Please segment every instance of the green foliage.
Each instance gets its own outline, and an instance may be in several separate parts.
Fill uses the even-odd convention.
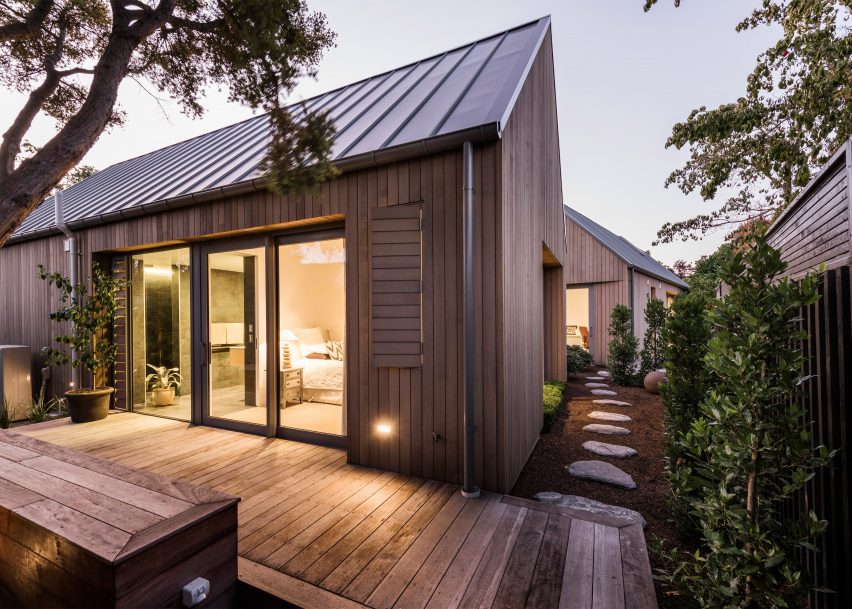
[[[594,362],[593,358],[589,352],[579,345],[568,345],[566,349],[566,353],[567,369],[568,373],[578,373],[591,367]]]
[[[54,341],[77,351],[77,357],[72,360],[65,351],[53,348],[48,349],[48,365],[62,365],[71,360],[72,367],[81,366],[91,372],[93,377],[91,389],[95,389],[95,381],[98,372],[105,370],[114,364],[117,346],[111,339],[111,328],[118,310],[117,292],[125,286],[125,282],[118,280],[102,272],[98,266],[94,266],[91,278],[92,289],[90,292],[84,282],[76,286],[76,292],[69,279],[58,273],[48,273],[43,266],[39,265],[38,276],[59,291],[61,307],[49,315],[51,321],[69,323],[69,333],[55,336]]]
[[[646,325],[642,349],[640,355],[640,377],[644,377],[649,372],[663,367],[663,352],[664,348],[663,331],[667,316],[667,311],[662,300],[655,298],[649,298],[646,304],[644,314]]]
[[[36,399],[31,399],[24,404],[24,412],[27,419],[34,423],[38,423],[46,421],[49,417],[50,413],[55,411],[62,412],[62,401],[55,397],[45,401],[43,397]]]
[[[824,532],[829,524],[812,512],[797,519],[783,518],[779,511],[834,455],[822,447],[813,448],[809,421],[799,399],[803,365],[802,351],[796,346],[807,337],[799,322],[801,308],[818,301],[818,274],[811,274],[798,283],[779,278],[786,267],[778,251],[769,246],[764,236],[759,234],[750,252],[734,254],[721,275],[731,287],[730,294],[711,311],[710,320],[716,330],[704,359],[710,372],[718,378],[718,384],[707,395],[681,444],[697,476],[708,482],[697,497],[689,499],[689,509],[701,526],[700,547],[693,553],[672,551],[664,579],[703,607],[777,607],[800,606],[806,591],[804,577],[795,556],[796,549],[811,548],[813,539]]]
[[[756,219],[771,220],[811,178],[813,174],[852,134],[852,31],[849,27],[852,10],[850,3],[807,0],[765,0],[736,26],[739,32],[766,26],[782,33],[777,41],[758,56],[756,65],[746,81],[744,96],[711,110],[703,106],[691,112],[686,120],[675,125],[665,146],[690,149],[690,159],[668,177],[666,185],[675,185],[687,194],[697,190],[705,200],[714,200],[721,191],[734,193],[712,210],[685,221],[665,224],[657,234],[661,241],[696,238],[714,228]],[[645,0],[646,11],[658,0]]]
[[[2,401],[0,401],[0,429],[8,429],[12,423],[13,413],[12,406],[7,397],[4,396]]]
[[[707,353],[712,330],[708,315],[713,300],[701,292],[691,292],[679,296],[674,301],[663,331],[664,358],[667,380],[660,388],[664,406],[664,418],[665,455],[666,471],[671,485],[670,501],[676,524],[682,533],[695,532],[698,525],[689,514],[689,501],[699,498],[705,483],[694,470],[693,461],[703,456],[689,454],[683,444],[694,420],[699,417],[701,405],[708,391],[716,382],[704,359]]]
[[[122,123],[124,114],[116,102],[120,84],[127,78],[143,84],[153,97],[173,99],[184,113],[194,118],[203,115],[205,95],[212,87],[228,90],[229,100],[268,113],[272,136],[265,166],[271,188],[288,192],[304,190],[337,173],[329,158],[333,125],[326,111],[284,106],[284,101],[303,78],[315,76],[323,53],[335,43],[324,14],[310,10],[305,0],[189,0],[156,2],[91,0],[12,0],[0,3],[0,87],[22,94],[20,108],[10,108],[0,144],[0,195],[14,199],[14,217],[0,224],[0,243],[82,159],[104,130]],[[26,147],[24,139],[38,115],[56,122],[56,134],[40,148]],[[79,179],[86,171],[79,167],[65,182]]]
[[[154,372],[147,375],[145,381],[151,383],[152,389],[167,389],[173,386],[179,390],[183,380],[178,368],[168,368],[164,366],[156,366],[147,364]]]
[[[691,292],[698,292],[709,298],[716,297],[721,281],[721,275],[723,267],[733,252],[733,247],[731,243],[723,243],[714,253],[700,257],[684,274],[684,279],[689,286]]]
[[[558,381],[546,381],[543,387],[543,401],[544,421],[543,428],[546,432],[550,430],[556,418],[559,409],[562,403],[565,389],[565,383]]]
[[[608,346],[608,368],[614,383],[623,386],[630,386],[637,385],[639,381],[637,371],[637,358],[638,340],[632,333],[632,312],[627,306],[619,304],[612,309],[609,331],[610,340]]]

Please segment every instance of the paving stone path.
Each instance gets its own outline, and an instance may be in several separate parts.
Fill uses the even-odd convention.
[[[605,370],[596,371],[599,376],[609,377],[610,375],[611,374],[607,371]]]
[[[592,419],[601,420],[623,422],[628,422],[633,420],[628,415],[617,413],[613,413],[602,411],[594,411],[589,413],[588,417]]]
[[[637,451],[631,447],[611,444],[597,441],[587,441],[582,444],[584,449],[594,454],[601,456],[617,458],[622,459],[631,457],[636,455]]]
[[[584,379],[591,381],[600,381],[605,380],[605,377],[601,376],[588,376]]]
[[[618,400],[606,399],[597,399],[592,401],[593,403],[608,406],[612,406],[631,407],[632,405],[631,403]]]
[[[591,388],[605,388],[609,387],[609,385],[605,383],[597,382],[587,382],[584,386]]]
[[[631,476],[619,468],[607,462],[595,460],[577,461],[568,466],[568,470],[570,474],[578,478],[596,481],[627,489],[633,489],[637,487]]]
[[[601,514],[639,523],[645,528],[646,521],[639,512],[619,506],[604,503],[585,497],[574,495],[563,495],[557,492],[551,492],[547,491],[538,493],[533,498],[543,503],[562,506],[595,514]]]
[[[630,435],[630,430],[623,427],[604,424],[590,424],[583,427],[581,430],[606,435]]]
[[[617,392],[607,389],[592,389],[591,392],[594,395],[612,396],[616,396]]]

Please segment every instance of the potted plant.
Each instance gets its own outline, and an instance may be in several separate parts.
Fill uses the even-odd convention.
[[[96,385],[105,379],[105,373],[115,362],[116,346],[111,337],[111,329],[118,310],[117,292],[126,284],[101,271],[97,265],[93,266],[90,291],[84,283],[74,286],[69,279],[58,273],[49,273],[39,264],[38,271],[39,277],[58,290],[61,307],[49,315],[51,320],[68,324],[68,333],[53,337],[55,342],[72,349],[71,357],[61,349],[48,348],[48,365],[63,365],[70,361],[72,368],[80,367],[89,371],[91,380],[87,385],[84,379],[79,387],[74,387],[65,393],[66,402],[71,420],[75,423],[99,420],[107,416],[114,388]]]
[[[181,387],[182,379],[178,368],[168,368],[164,366],[156,366],[147,364],[154,372],[146,376],[146,382],[151,382],[154,402],[156,406],[166,406],[172,404],[175,396],[175,389]]]

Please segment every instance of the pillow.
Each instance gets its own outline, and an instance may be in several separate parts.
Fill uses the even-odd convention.
[[[343,342],[344,338],[344,331],[334,328],[328,328],[327,331],[327,336],[329,340],[334,341]]]
[[[340,361],[344,359],[343,341],[333,340],[328,340],[326,344],[327,351],[330,359]]]
[[[327,356],[326,341],[322,330],[318,327],[312,327],[314,328],[296,329],[292,332],[297,336],[302,357],[309,358],[311,354],[315,353]]]

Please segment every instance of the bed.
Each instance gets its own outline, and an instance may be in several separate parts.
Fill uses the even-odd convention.
[[[344,371],[344,362],[339,360],[302,358],[294,361],[293,366],[303,368],[303,399],[307,402],[319,402],[339,405],[343,405]]]

